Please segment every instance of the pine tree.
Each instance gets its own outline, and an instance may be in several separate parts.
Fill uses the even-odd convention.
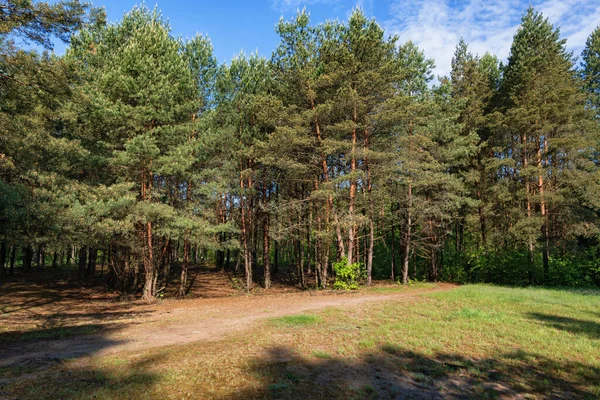
[[[525,219],[516,221],[514,234],[527,244],[532,268],[534,264],[534,250],[536,242],[542,238],[543,282],[548,280],[552,231],[550,215],[556,215],[565,199],[557,188],[561,185],[559,172],[563,167],[563,163],[576,156],[578,143],[576,139],[581,133],[574,122],[583,118],[583,99],[573,67],[572,56],[565,50],[565,40],[560,39],[560,32],[531,7],[523,17],[521,25],[515,35],[501,88],[506,118],[504,134],[515,165],[515,177],[523,184],[518,201],[525,205]],[[531,282],[534,275],[532,270],[530,277]]]
[[[600,26],[598,26],[590,35],[587,39],[585,47],[581,55],[582,62],[581,63],[582,70],[581,72],[585,90],[589,93],[589,105],[595,112],[597,118],[600,117]]]

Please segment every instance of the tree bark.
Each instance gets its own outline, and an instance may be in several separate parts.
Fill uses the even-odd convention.
[[[249,248],[246,215],[244,196],[244,182],[242,173],[240,173],[240,187],[242,191],[240,199],[241,219],[242,231],[243,255],[246,281],[246,291],[249,292],[252,288],[252,266],[251,253]]]
[[[410,251],[412,232],[412,208],[413,202],[412,181],[412,177],[409,176],[408,182],[407,201],[407,222],[404,245],[403,270],[402,282],[404,285],[408,284],[409,264]],[[408,154],[409,158],[408,163],[408,173],[412,174],[412,136],[413,122],[409,121],[409,150]]]
[[[544,183],[542,163],[542,159],[541,138],[538,140],[537,153],[538,183],[538,187],[540,198],[540,209],[543,220],[542,233],[544,238],[543,255],[543,280],[544,284],[548,284],[549,272],[549,225],[546,202],[544,196]],[[537,126],[537,120],[536,122],[536,128]]]
[[[86,276],[90,278],[94,278],[95,274],[97,255],[97,248],[94,248],[90,247],[89,250],[88,260],[87,271]]]
[[[412,232],[411,233],[412,225],[412,183],[409,179],[408,190],[407,221],[404,245],[403,269],[402,282],[404,285],[408,284],[409,263],[410,251]]]
[[[0,245],[0,279],[4,280],[5,274],[5,266],[7,255],[7,246],[5,242],[1,242]]]
[[[355,200],[357,188],[357,182],[354,176],[356,169],[356,150],[357,138],[356,127],[352,131],[352,140],[351,155],[350,172],[351,176],[350,181],[349,200],[348,211],[350,223],[350,226],[348,230],[348,238],[347,261],[348,265],[352,265],[354,261],[355,231],[354,211],[355,205]],[[355,106],[353,110],[353,122],[357,123],[357,111]]]
[[[390,277],[392,281],[395,281],[396,262],[395,251],[395,226],[393,213],[394,209],[393,204],[391,206],[392,217],[391,228],[391,248],[390,246],[391,252],[391,270]]]
[[[270,250],[269,227],[269,217],[268,215],[263,218],[263,255],[264,277],[264,285],[265,289],[269,289],[271,285],[271,277],[270,254]]]
[[[17,250],[17,246],[12,246],[11,258],[10,260],[9,271],[9,275],[11,275],[11,277],[14,273],[14,268],[16,257]]]
[[[79,251],[79,264],[78,262],[79,269],[79,275],[80,279],[84,279],[86,276],[86,270],[87,252],[87,248],[86,246],[82,246]]]
[[[530,265],[529,276],[530,284],[533,285],[535,280],[534,275],[535,275],[534,270],[535,267],[534,262],[534,246],[533,242],[530,237],[528,240],[529,261]],[[532,208],[530,198],[530,184],[529,180],[527,176],[524,177],[525,184],[526,204],[527,218],[529,221],[532,217]],[[522,142],[523,152],[522,159],[523,167],[525,170],[528,166],[527,147],[527,135],[524,133],[522,136]]]
[[[182,297],[186,295],[187,291],[187,283],[189,263],[189,250],[190,246],[188,237],[187,232],[184,238],[183,259],[180,278],[180,287],[178,292],[178,296]]]

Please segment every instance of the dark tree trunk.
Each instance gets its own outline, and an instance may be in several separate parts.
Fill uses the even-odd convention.
[[[189,250],[190,248],[188,236],[186,235],[184,239],[183,260],[181,271],[180,280],[180,287],[178,293],[179,296],[182,297],[186,295],[187,291],[187,280],[188,276],[189,258]],[[222,263],[221,266],[222,268]]]
[[[12,246],[11,256],[9,270],[9,274],[12,275],[14,274],[14,268],[16,257],[17,250],[17,246]]]
[[[395,281],[396,267],[395,246],[395,225],[393,216],[392,215],[391,234],[391,274],[390,276],[392,281]]]
[[[106,250],[102,250],[101,267],[101,277],[105,276],[104,275],[104,270],[106,259]]]
[[[93,278],[95,275],[96,264],[97,258],[97,249],[95,248],[90,248],[89,251],[87,270],[87,274],[86,272],[87,277]]]
[[[58,252],[56,251],[53,252],[52,268],[55,269],[56,269],[58,261]]]
[[[272,274],[275,276],[276,276],[278,272],[279,262],[279,243],[276,239],[274,242],[274,261],[272,270]]]
[[[36,267],[39,268],[43,268],[44,266],[43,257],[44,259],[43,251],[43,247],[41,244],[38,248],[36,256]]]
[[[31,270],[33,258],[33,254],[34,252],[31,246],[30,246],[23,248],[22,254],[23,266],[25,272],[30,272]]]
[[[5,242],[1,242],[3,243],[0,243],[0,278],[3,280],[5,276],[5,265],[7,257],[7,246]]]
[[[265,289],[269,289],[271,285],[270,266],[270,251],[269,228],[269,219],[268,215],[263,218],[263,254],[264,276],[264,285]]]
[[[87,251],[87,247],[83,246],[82,246],[79,251],[79,261],[78,265],[79,269],[79,278],[84,279],[86,275],[86,269]]]

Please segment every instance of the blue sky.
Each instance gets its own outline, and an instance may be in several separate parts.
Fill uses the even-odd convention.
[[[436,62],[436,74],[448,74],[455,45],[462,36],[467,41],[473,51],[480,54],[489,51],[504,59],[508,56],[511,41],[523,13],[529,4],[541,11],[556,25],[560,26],[563,37],[567,39],[568,48],[578,55],[584,46],[586,38],[600,22],[600,1],[595,0],[371,0],[172,0],[146,1],[150,8],[156,4],[171,24],[173,33],[185,37],[191,37],[198,33],[206,34],[211,38],[216,56],[222,62],[228,62],[232,56],[243,50],[247,53],[257,51],[268,58],[279,42],[274,27],[281,16],[287,19],[292,18],[298,9],[306,6],[314,23],[332,19],[346,20],[353,7],[361,7],[367,15],[375,17],[388,34],[398,34],[402,42],[410,39],[425,51],[427,56]],[[93,5],[106,7],[109,22],[117,21],[140,0],[95,0]],[[58,45],[55,50],[59,53],[64,52],[64,46]]]

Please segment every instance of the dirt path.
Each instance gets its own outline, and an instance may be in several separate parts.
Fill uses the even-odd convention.
[[[96,307],[92,323],[86,325],[62,326],[56,329],[77,329],[85,334],[87,328],[98,333],[51,340],[44,339],[43,333],[33,338],[0,344],[0,368],[21,365],[42,366],[68,359],[118,353],[200,341],[215,341],[223,339],[228,335],[250,327],[257,321],[332,307],[355,307],[365,303],[377,301],[409,301],[424,293],[452,290],[455,285],[441,284],[432,288],[383,293],[364,292],[354,293],[309,292],[268,295],[238,296],[233,297],[168,301],[152,305],[136,305],[120,310],[113,315],[105,315],[107,311],[101,306]],[[75,313],[69,317],[76,320],[79,314]],[[88,310],[94,306],[88,305]]]

